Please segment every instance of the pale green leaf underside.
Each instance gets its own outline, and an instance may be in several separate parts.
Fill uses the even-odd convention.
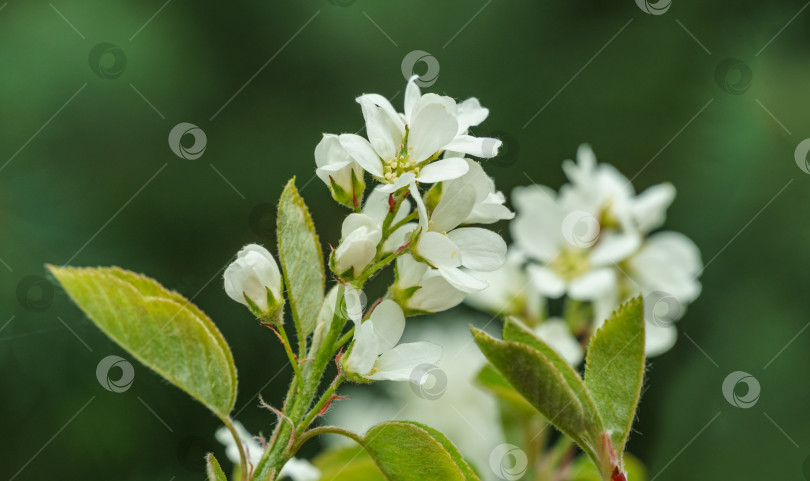
[[[416,481],[431,480],[454,481],[479,481],[473,470],[463,459],[457,450],[447,438],[437,431],[414,422],[394,421],[380,424],[371,428],[364,437],[362,444],[387,479],[391,481]]]
[[[291,178],[280,197],[277,221],[277,235],[279,256],[284,274],[288,297],[296,328],[300,336],[305,337],[313,331],[323,299],[325,278],[323,253],[308,209]]]
[[[228,481],[219,463],[216,459],[213,454],[208,454],[206,458],[207,460],[207,469],[208,481]]]
[[[534,348],[519,342],[498,340],[480,330],[472,328],[473,336],[480,349],[485,356],[517,391],[555,426],[580,444],[586,435],[586,416],[582,404],[563,376],[548,358]]]
[[[101,330],[137,359],[205,405],[221,418],[227,417],[235,402],[237,377],[231,352],[218,329],[206,315],[181,295],[166,289],[150,278],[115,267],[81,268],[47,266],[72,299]]]
[[[638,296],[619,307],[597,332],[593,335],[588,348],[585,375],[585,383],[602,417],[604,428],[611,431],[611,441],[616,452],[621,453],[629,433],[634,417],[641,390],[645,359],[644,346],[645,330],[642,299]]]

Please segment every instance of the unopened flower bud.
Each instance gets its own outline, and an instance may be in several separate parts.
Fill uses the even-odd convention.
[[[224,275],[224,285],[226,293],[234,300],[248,307],[255,316],[263,321],[278,324],[283,323],[283,311],[284,301],[282,295],[282,277],[275,259],[264,247],[256,244],[248,244],[238,252],[237,257],[226,269]]]

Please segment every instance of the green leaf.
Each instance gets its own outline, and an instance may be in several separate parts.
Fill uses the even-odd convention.
[[[325,278],[323,253],[308,209],[295,186],[293,177],[287,184],[280,198],[277,221],[278,251],[284,275],[287,292],[300,343],[314,330],[324,295]]]
[[[519,342],[498,340],[478,329],[472,328],[473,337],[484,355],[501,373],[505,378],[524,398],[560,430],[576,441],[585,449],[587,445],[583,441],[590,432],[587,428],[586,415],[582,404],[561,373],[547,357],[534,348]]]
[[[586,419],[591,427],[598,429],[602,426],[602,421],[594,402],[589,393],[582,378],[576,370],[555,350],[537,336],[521,322],[513,318],[506,318],[503,333],[504,340],[514,341],[526,344],[538,351],[549,360],[562,375],[581,403],[586,415]]]
[[[604,421],[604,429],[611,431],[611,443],[614,450],[621,455],[633,421],[641,390],[645,361],[644,345],[645,333],[642,298],[638,296],[619,307],[590,340],[585,375],[585,383]]]
[[[431,480],[454,481],[479,481],[478,477],[447,438],[436,430],[417,423],[404,421],[394,421],[380,424],[371,428],[364,437],[362,444],[387,479],[391,481],[416,481]]]
[[[198,308],[179,294],[168,290],[150,278],[115,267],[81,268],[47,266],[72,299],[101,330],[137,359],[202,403],[221,418],[227,418],[235,402],[237,377],[231,352],[221,334],[212,321]]]
[[[228,481],[219,463],[214,456],[215,455],[209,453],[207,456],[207,469],[208,481]]]
[[[353,446],[334,448],[326,451],[317,456],[312,462],[320,471],[322,480],[333,481],[387,481],[363,447],[352,445]]]
[[[522,412],[523,414],[536,415],[536,409],[512,387],[506,379],[490,364],[486,364],[478,373],[474,379],[477,385],[494,395],[509,406],[510,410]]]

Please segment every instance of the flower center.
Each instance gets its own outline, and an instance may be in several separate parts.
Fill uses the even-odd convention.
[[[561,277],[567,281],[575,279],[587,273],[591,266],[588,261],[587,254],[587,250],[576,248],[569,248],[563,250],[553,259],[549,265],[550,268]]]
[[[410,159],[410,155],[409,150],[411,150],[408,145],[409,127],[405,126],[405,134],[399,147],[399,151],[395,157],[391,159],[383,159],[383,181],[386,183],[395,183],[404,173],[411,172],[417,177],[421,167],[416,161]]]

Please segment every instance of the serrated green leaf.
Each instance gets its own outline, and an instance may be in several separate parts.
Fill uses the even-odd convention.
[[[387,481],[363,447],[354,445],[344,447],[334,448],[323,452],[311,461],[321,471],[321,479],[327,481]]]
[[[479,371],[474,380],[478,386],[494,395],[500,400],[508,405],[511,410],[520,412],[524,414],[536,415],[536,409],[512,387],[512,386],[492,365],[487,364]]]
[[[555,426],[580,444],[585,450],[589,447],[583,441],[589,433],[584,408],[574,392],[560,372],[549,359],[537,350],[525,344],[513,341],[500,341],[482,331],[472,327],[473,336],[480,349],[485,356],[520,394]]]
[[[168,290],[150,278],[115,267],[81,268],[47,266],[72,299],[101,330],[137,359],[205,405],[221,418],[226,418],[232,409],[236,398],[236,372],[231,352],[221,334],[212,321],[199,309],[179,294]]]
[[[594,402],[587,390],[584,381],[576,370],[554,349],[538,337],[522,323],[512,318],[507,318],[504,323],[503,334],[504,340],[520,342],[528,345],[538,351],[547,358],[562,375],[581,403],[586,415],[586,420],[591,428],[599,429],[603,424]]]
[[[461,456],[449,440],[437,431],[417,423],[404,421],[393,421],[377,425],[368,430],[363,440],[364,447],[387,479],[391,481],[416,481],[431,480],[454,481],[480,481],[474,472]]]
[[[278,251],[284,276],[287,293],[300,342],[314,330],[324,294],[325,278],[323,253],[308,208],[296,189],[293,178],[287,184],[280,198],[277,221]]]
[[[589,344],[585,375],[585,383],[601,415],[605,429],[611,431],[611,442],[614,450],[620,455],[630,431],[641,391],[645,360],[644,346],[645,330],[642,299],[637,297],[620,306],[592,337]]]
[[[207,456],[207,471],[208,481],[228,481],[219,463],[214,456],[215,455],[209,453]]]

